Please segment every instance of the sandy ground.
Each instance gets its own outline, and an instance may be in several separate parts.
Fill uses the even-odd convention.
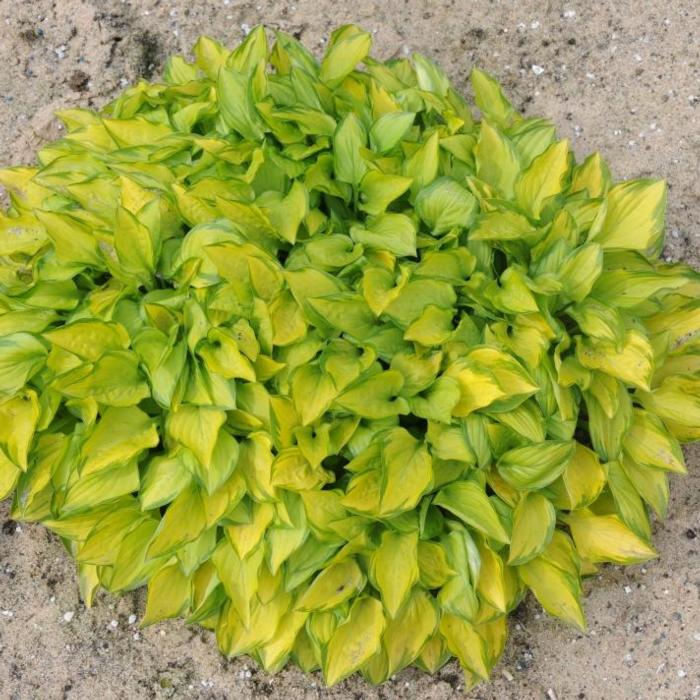
[[[417,50],[439,60],[460,88],[465,88],[469,69],[475,63],[499,76],[516,105],[527,114],[545,114],[555,119],[580,156],[600,149],[619,178],[660,175],[670,182],[667,256],[700,262],[700,8],[694,0],[578,2],[532,1],[354,0],[346,5],[328,0],[254,2],[185,0],[56,0],[0,0],[0,165],[28,162],[39,144],[60,134],[51,111],[69,105],[99,106],[136,78],[157,76],[168,53],[186,52],[198,35],[206,32],[233,46],[249,27],[261,22],[293,32],[319,53],[331,27],[353,20],[376,33],[376,53],[384,58]],[[328,692],[319,681],[291,669],[270,678],[242,659],[231,663],[218,656],[212,636],[174,621],[139,632],[136,620],[145,603],[139,593],[116,600],[103,595],[91,611],[79,603],[72,564],[58,541],[41,527],[19,526],[8,520],[7,504],[0,505],[0,699],[57,698],[322,698],[441,699],[464,697],[460,670],[452,663],[433,678],[412,670],[376,690],[354,677]],[[645,566],[626,569],[610,567],[586,584],[589,631],[584,635],[544,616],[534,601],[523,606],[512,619],[509,645],[492,683],[466,694],[470,698],[609,698],[700,698],[700,448],[687,450],[690,477],[673,480],[671,516],[655,527],[660,559]]]

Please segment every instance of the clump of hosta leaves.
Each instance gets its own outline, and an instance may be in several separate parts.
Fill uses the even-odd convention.
[[[5,169],[0,177],[12,200],[0,223],[0,496],[14,492],[13,518],[40,522],[60,536],[78,564],[81,592],[88,605],[99,586],[116,593],[148,585],[144,623],[176,616],[213,630],[224,655],[248,654],[272,672],[292,660],[307,671],[320,668],[329,685],[357,671],[379,683],[411,663],[433,672],[455,655],[470,683],[486,678],[505,645],[507,615],[530,589],[549,613],[583,628],[580,580],[601,562],[635,563],[652,558],[649,509],[662,517],[668,502],[667,474],[685,471],[679,441],[700,437],[700,279],[688,266],[660,262],[666,189],[658,180],[614,182],[597,153],[579,164],[547,120],[519,116],[491,77],[475,69],[471,76],[480,122],[438,67],[422,56],[382,62],[369,58],[370,35],[351,25],[336,30],[320,63],[292,37],[278,32],[271,49],[259,27],[232,53],[206,37],[194,47],[195,63],[172,57],[159,84],[140,82],[99,113],[77,109],[61,112],[67,135],[38,152],[38,166]]]

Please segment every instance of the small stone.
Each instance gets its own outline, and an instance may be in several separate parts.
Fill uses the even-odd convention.
[[[64,621],[68,623],[71,622],[75,615],[74,611],[68,611],[63,614],[63,617]]]
[[[116,619],[112,619],[110,623],[110,627],[115,628],[119,627],[118,626],[118,622]]]
[[[137,619],[137,617],[135,614],[131,614],[128,618],[128,622],[130,625],[135,623]]]
[[[693,639],[700,642],[700,632],[697,632],[693,634]]]
[[[624,591],[626,594],[630,594],[632,591],[631,587],[629,586],[624,586]]]
[[[685,670],[681,669],[680,668],[677,672],[677,674],[679,678],[683,678],[687,676],[687,672]]]
[[[542,66],[535,64],[534,63],[531,67],[532,72],[536,75],[541,75],[546,70]]]

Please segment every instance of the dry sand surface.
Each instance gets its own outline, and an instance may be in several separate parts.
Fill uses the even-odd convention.
[[[27,163],[38,145],[61,134],[51,111],[73,105],[99,107],[138,77],[156,78],[168,54],[187,51],[198,35],[204,32],[234,46],[249,28],[260,22],[292,32],[318,53],[332,27],[352,20],[375,32],[375,52],[383,58],[418,51],[440,61],[458,86],[466,90],[468,71],[474,63],[496,74],[523,113],[552,116],[580,156],[600,149],[619,178],[659,175],[670,185],[667,256],[699,264],[700,249],[700,6],[694,0],[610,0],[599,2],[444,0],[354,0],[346,4],[328,0],[218,1],[188,0],[0,0],[0,165]],[[41,527],[18,525],[9,520],[7,503],[0,505],[0,699],[69,698],[324,698],[441,699],[465,697],[458,665],[450,664],[434,677],[408,670],[377,690],[355,677],[327,692],[319,679],[289,669],[271,678],[246,660],[226,661],[218,655],[212,635],[174,621],[139,631],[136,620],[145,607],[140,592],[117,599],[102,594],[91,611],[80,604],[72,564],[58,540]],[[465,694],[470,698],[655,698],[682,699],[700,697],[700,449],[688,449],[689,477],[673,481],[670,517],[654,527],[660,558],[644,567],[608,567],[586,584],[589,631],[584,634],[544,616],[531,599],[512,617],[510,641],[492,683]]]

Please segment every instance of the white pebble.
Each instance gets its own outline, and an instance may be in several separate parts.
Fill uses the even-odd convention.
[[[624,590],[626,594],[630,594],[632,591],[631,587],[629,586],[624,586]]]
[[[677,674],[679,678],[683,678],[687,676],[687,672],[685,670],[681,669],[679,669],[677,673]]]
[[[696,641],[700,641],[700,632],[697,632],[693,634],[693,639]]]
[[[540,27],[540,22],[535,20],[536,21],[532,21],[530,25],[531,29],[536,29]]]
[[[115,619],[113,619],[112,621],[111,619],[110,626],[113,628],[117,628],[118,626],[118,621]]]
[[[536,64],[533,64],[531,68],[533,73],[536,75],[540,75],[545,71],[544,67],[541,66]]]
[[[64,613],[63,617],[64,621],[68,623],[71,622],[75,615],[74,611],[68,611]]]
[[[134,633],[132,638],[137,641],[140,639],[140,634],[141,633],[137,632],[135,633]]]
[[[130,614],[128,618],[128,622],[129,624],[133,624],[136,622],[137,618],[138,617],[134,614]]]
[[[563,13],[563,17],[568,18],[572,18],[576,16],[576,11],[574,10],[565,10]]]

